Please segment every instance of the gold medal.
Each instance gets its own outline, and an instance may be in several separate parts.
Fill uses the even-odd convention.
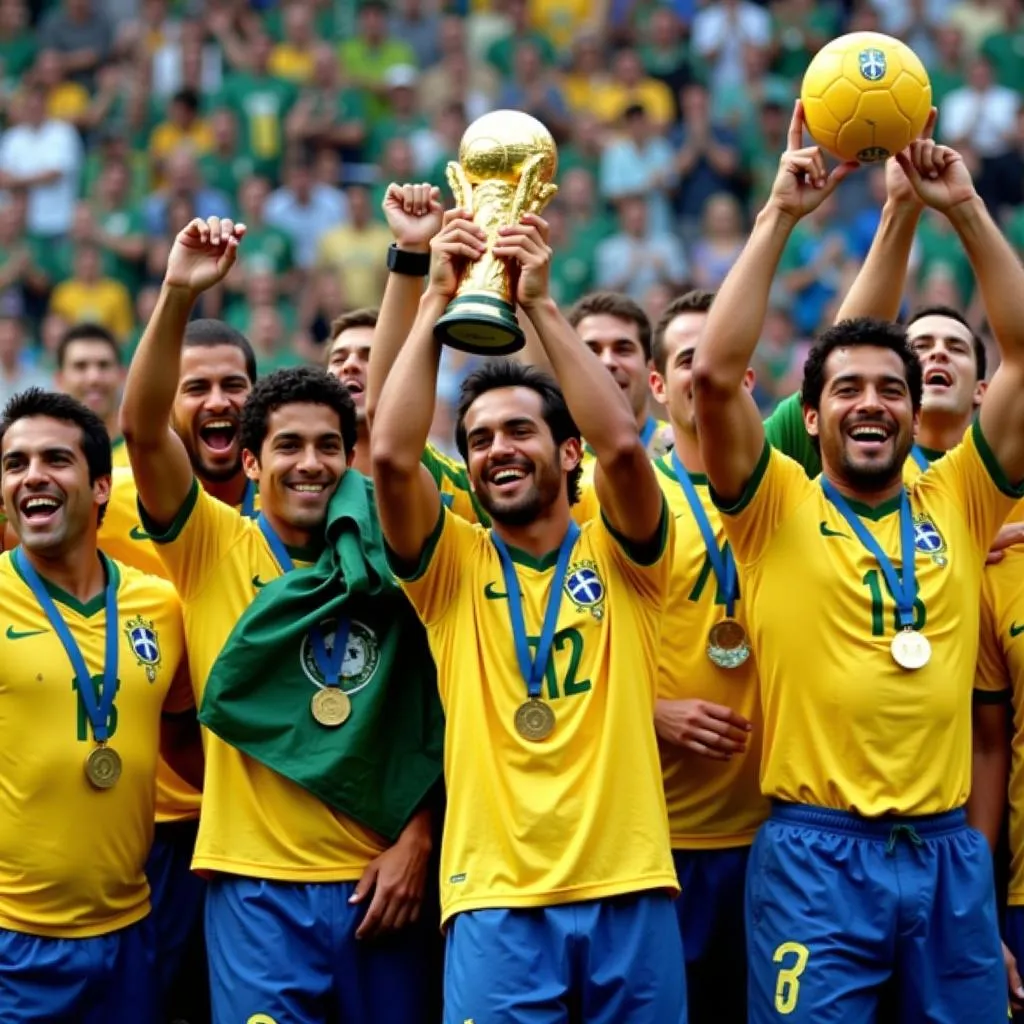
[[[893,638],[891,644],[891,653],[894,660],[899,666],[907,670],[917,670],[928,664],[931,656],[931,645],[927,638],[917,630],[907,628],[896,634]]]
[[[103,790],[111,788],[116,784],[122,773],[122,760],[116,751],[108,746],[102,745],[93,749],[86,758],[85,765],[85,774],[90,784],[96,789]]]
[[[319,689],[313,696],[311,702],[311,711],[315,720],[324,727],[333,728],[340,726],[348,719],[351,713],[351,702],[348,696],[338,687],[330,686]]]
[[[530,698],[517,709],[514,721],[517,732],[525,739],[532,742],[542,741],[549,737],[555,728],[555,715],[550,706],[538,698]]]
[[[726,669],[734,669],[745,663],[749,658],[751,651],[747,635],[742,625],[734,619],[726,618],[714,625],[709,631],[706,652],[708,657],[716,666]]]

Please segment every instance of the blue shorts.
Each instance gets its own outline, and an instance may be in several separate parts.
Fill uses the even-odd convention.
[[[23,1024],[133,1024],[154,1019],[155,1000],[154,953],[151,921],[147,918],[128,927],[101,936],[85,938],[49,938],[0,929],[0,1020]]]
[[[993,884],[992,860],[984,836],[966,825],[963,810],[913,818],[870,819],[809,806],[777,805],[752,846],[746,893],[749,975],[749,1019],[752,1024],[777,1024],[782,1014],[790,1024],[874,1024],[882,988],[890,980],[899,1020],[947,1024],[990,1024],[1006,1020],[1007,1000]]]
[[[542,908],[465,911],[456,915],[448,928],[444,984],[444,1024],[565,1024],[582,1019],[591,1024],[685,1024],[687,1017],[682,945],[671,897],[663,892],[649,892]]]
[[[685,954],[688,1013],[691,1024],[747,1024],[746,996],[747,974],[744,917],[744,887],[750,847],[713,850],[674,850],[673,857],[682,892],[675,904]]]
[[[208,997],[203,999],[208,982],[203,934],[203,912],[206,882],[190,870],[198,826],[198,819],[176,822],[157,823],[153,843],[145,868],[151,890],[152,918],[155,932],[158,997],[168,1019],[180,1018],[189,1019],[198,1018],[196,1007],[208,1004]],[[181,1000],[186,993],[190,999],[187,1005]]]
[[[317,1024],[337,1020],[350,1024],[417,1024],[429,1021],[429,929],[414,924],[387,938],[358,940],[353,936],[365,914],[370,900],[354,906],[348,902],[356,887],[354,882],[300,884],[219,875],[208,883],[205,915],[213,1020],[234,1023],[256,1020],[263,1024]]]

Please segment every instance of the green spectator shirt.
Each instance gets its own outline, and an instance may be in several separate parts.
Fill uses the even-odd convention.
[[[299,94],[297,88],[287,81],[268,75],[256,76],[246,72],[237,72],[227,76],[219,101],[234,111],[241,127],[241,150],[254,161],[257,171],[276,180],[278,165],[283,154],[284,140],[284,121]]]
[[[247,178],[256,173],[256,162],[252,156],[247,153],[236,153],[227,158],[215,153],[209,153],[198,157],[198,165],[201,177],[207,186],[220,192],[234,202],[241,184]]]
[[[1001,32],[992,35],[985,39],[981,47],[981,53],[991,62],[996,82],[1020,93],[1024,92],[1024,30],[1019,29],[1013,33]]]

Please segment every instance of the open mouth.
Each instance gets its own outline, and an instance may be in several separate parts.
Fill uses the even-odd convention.
[[[62,506],[62,502],[57,498],[50,495],[35,495],[22,500],[19,505],[19,510],[23,521],[34,526],[47,525],[56,515]]]
[[[327,491],[327,485],[323,483],[300,482],[287,484],[288,489],[307,499],[315,499],[320,497]]]
[[[488,481],[491,485],[500,490],[511,489],[528,476],[528,471],[525,467],[518,465],[506,465],[495,469],[488,475]]]
[[[231,448],[238,434],[237,424],[232,419],[218,419],[206,422],[199,430],[199,435],[204,445],[213,451],[221,453],[226,452]]]
[[[884,446],[891,436],[887,428],[880,424],[871,424],[865,423],[852,427],[848,432],[848,437],[861,448],[870,451],[879,449]]]
[[[953,383],[952,375],[947,371],[941,368],[936,367],[925,370],[924,379],[924,383],[926,387],[943,389],[952,387]]]
[[[349,391],[353,398],[357,396],[362,396],[365,392],[365,388],[362,382],[354,378],[350,378],[348,379],[343,379],[342,382]]]

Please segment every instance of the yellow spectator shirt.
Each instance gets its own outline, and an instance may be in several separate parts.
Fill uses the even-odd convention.
[[[585,526],[572,550],[542,693],[557,717],[554,733],[543,742],[526,741],[514,730],[514,715],[528,694],[518,666],[500,560],[488,530],[467,523],[443,508],[417,573],[402,584],[427,628],[446,716],[445,771],[448,799],[441,856],[442,919],[473,909],[538,907],[659,888],[677,892],[653,721],[659,637],[672,557],[672,518],[665,514],[662,550],[649,566],[634,563],[600,517]],[[541,561],[511,549],[522,594],[525,625],[531,638],[539,633],[552,582],[555,553]]]
[[[206,767],[202,808],[193,868],[205,872],[220,872],[272,880],[306,882],[357,881],[368,863],[387,847],[386,841],[334,810],[301,787],[204,731]],[[189,660],[197,706],[201,706],[203,689],[212,667],[233,629],[261,587],[282,573],[257,523],[211,497],[195,481],[186,501],[171,526],[161,534],[142,521],[159,545],[161,557],[182,601]],[[310,553],[290,551],[297,566],[310,563]]]
[[[84,772],[85,760],[95,746],[91,726],[75,685],[75,674],[62,644],[9,552],[0,556],[0,607],[3,611],[0,647],[0,928],[48,937],[79,938],[114,932],[143,918],[149,911],[149,887],[143,870],[153,836],[155,776],[162,709],[177,713],[193,706],[186,676],[178,671],[185,663],[181,605],[171,585],[108,559],[106,572],[117,588],[119,642],[117,688],[110,724],[109,746],[121,756],[124,772],[112,789],[93,789]],[[50,584],[45,584],[81,651],[90,672],[103,678],[106,617],[103,593],[86,605]]]
[[[875,557],[861,544],[842,515],[798,464],[767,446],[741,501],[723,513],[724,528],[739,563],[744,606],[758,660],[765,724],[762,790],[768,797],[850,811],[865,815],[938,813],[962,806],[969,791],[971,764],[971,699],[978,651],[979,601],[984,560],[991,540],[1015,502],[1015,491],[1003,477],[977,425],[966,439],[907,488],[914,521],[918,591],[914,622],[932,644],[932,659],[919,671],[905,671],[893,661],[889,647],[896,628],[895,604]],[[900,569],[898,499],[871,510],[853,503],[865,526]]]
[[[134,311],[129,293],[122,283],[111,278],[102,278],[91,284],[86,284],[72,278],[57,284],[52,293],[49,306],[50,312],[60,315],[71,324],[83,322],[96,323],[107,328],[122,342],[128,338],[134,324]]]

